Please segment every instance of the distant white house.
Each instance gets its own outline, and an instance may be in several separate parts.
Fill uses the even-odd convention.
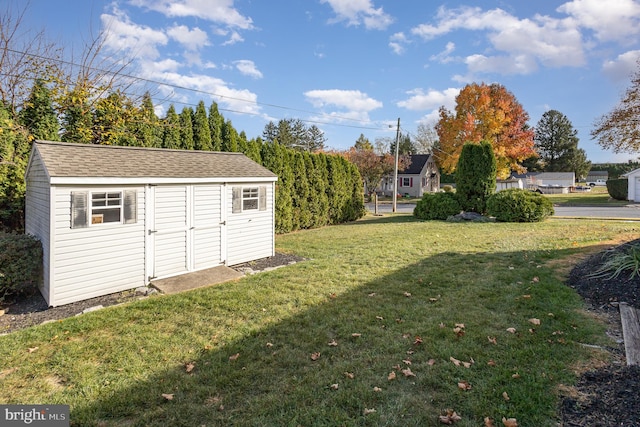
[[[524,183],[524,187],[528,189],[545,193],[569,193],[572,187],[575,187],[575,172],[531,172],[529,173],[516,175],[512,175],[512,178],[522,179]]]
[[[46,142],[37,140],[33,145],[26,173],[25,232],[37,237],[43,245],[43,281],[40,290],[49,306],[57,306],[146,285],[153,280],[223,265],[232,265],[274,255],[274,195],[276,175],[242,154]]]
[[[499,191],[507,189],[514,188],[522,189],[524,188],[524,184],[522,179],[518,178],[513,178],[513,177],[508,179],[502,180],[496,180],[496,191]]]
[[[622,175],[621,174],[621,178],[628,178],[628,200],[636,203],[640,202],[640,168]]]
[[[397,190],[400,195],[420,198],[425,193],[438,191],[440,186],[440,174],[432,154],[418,154],[416,155],[410,155],[411,160],[411,164],[406,170],[398,172],[398,181]],[[376,190],[377,193],[392,197],[393,191],[393,176],[384,176],[380,185]]]

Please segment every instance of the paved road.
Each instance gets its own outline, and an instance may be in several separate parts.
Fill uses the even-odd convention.
[[[626,218],[640,221],[640,204],[631,204],[623,207],[609,206],[587,207],[555,207],[555,216],[577,217],[598,218]],[[412,213],[415,205],[411,203],[397,203],[397,213]],[[378,204],[378,213],[388,213],[392,212],[392,204]],[[367,208],[370,212],[374,212],[374,205],[371,203],[366,203]]]

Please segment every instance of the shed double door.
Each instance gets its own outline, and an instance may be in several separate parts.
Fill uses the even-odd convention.
[[[153,195],[153,223],[151,232],[153,249],[153,278],[160,278],[221,265],[224,260],[222,247],[223,237],[223,193],[220,185],[172,185],[152,187]]]

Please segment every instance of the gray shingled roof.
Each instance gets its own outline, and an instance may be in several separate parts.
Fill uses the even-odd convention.
[[[144,177],[157,178],[239,178],[243,177],[276,178],[275,174],[247,157],[241,153],[236,153],[159,149],[155,148],[126,147],[73,143],[65,143],[45,141],[36,141],[33,149],[38,151],[51,177],[83,177],[140,178]]]

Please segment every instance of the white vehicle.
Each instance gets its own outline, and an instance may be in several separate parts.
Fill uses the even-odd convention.
[[[591,187],[598,186],[606,186],[606,179],[597,179],[594,181],[590,181],[586,183],[587,185]]]

